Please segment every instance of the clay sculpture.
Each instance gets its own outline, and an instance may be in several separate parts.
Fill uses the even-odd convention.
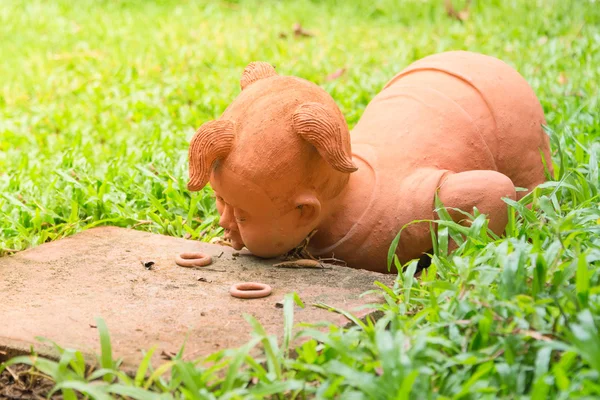
[[[272,66],[263,62],[253,62],[243,71],[240,94],[219,119],[203,124],[192,139],[189,150],[190,190],[199,191],[210,181],[215,192],[221,227],[235,249],[246,247],[255,255],[268,258],[282,255],[293,249],[314,232],[307,249],[316,257],[334,257],[344,260],[351,267],[386,272],[388,247],[400,229],[412,220],[437,220],[434,202],[436,193],[457,222],[468,223],[458,209],[472,213],[474,208],[489,216],[489,229],[501,235],[507,222],[507,207],[502,198],[518,199],[528,192],[515,190],[515,186],[531,190],[545,180],[545,170],[552,175],[549,141],[541,126],[545,123],[541,105],[526,81],[515,70],[496,58],[463,51],[436,54],[417,61],[391,79],[369,105],[351,135],[342,113],[328,93],[315,84],[296,77],[278,75]],[[432,248],[429,222],[411,224],[403,230],[397,250],[398,257],[403,262],[420,257]]]

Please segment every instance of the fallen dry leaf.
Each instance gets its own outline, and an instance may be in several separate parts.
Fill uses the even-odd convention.
[[[575,96],[581,98],[583,98],[585,96],[583,92],[582,91],[579,91],[575,92],[568,92],[564,94],[567,96]]]
[[[553,339],[540,333],[532,330],[518,330],[517,333],[520,333],[531,338],[542,341],[551,342],[552,340]]]
[[[100,51],[96,50],[87,50],[89,51],[73,52],[55,53],[50,56],[50,59],[57,61],[62,60],[69,60],[79,58],[85,58],[100,59],[104,58],[104,53]]]
[[[314,36],[314,34],[308,31],[304,30],[300,23],[295,23],[293,29],[294,35],[297,37],[310,37]]]
[[[74,33],[78,33],[81,29],[80,25],[73,21],[71,21],[72,32]]]
[[[223,246],[227,246],[232,247],[231,242],[220,237],[216,237],[210,240],[211,245],[212,244],[215,244]]]
[[[311,259],[297,259],[299,260],[288,261],[275,264],[273,266],[277,267],[286,268],[313,268],[324,269],[323,265],[319,261]]]
[[[346,72],[346,68],[341,68],[328,75],[325,79],[327,81],[331,81],[336,79],[340,77]]]
[[[568,79],[564,71],[560,73],[558,77],[558,83],[562,85],[565,85],[568,81]]]
[[[452,0],[445,0],[445,6],[447,15],[460,21],[464,21],[468,19],[469,15],[468,7],[470,6],[471,0],[467,0],[465,6],[462,11],[457,11],[452,4]]]

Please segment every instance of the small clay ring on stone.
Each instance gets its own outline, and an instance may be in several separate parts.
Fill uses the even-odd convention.
[[[176,264],[183,267],[201,267],[210,265],[212,262],[212,257],[206,254],[199,252],[191,252],[187,253],[182,253],[176,256],[175,259]]]
[[[273,289],[268,285],[260,283],[252,282],[245,282],[233,285],[230,289],[230,293],[233,297],[245,299],[260,298],[265,297],[270,295]]]

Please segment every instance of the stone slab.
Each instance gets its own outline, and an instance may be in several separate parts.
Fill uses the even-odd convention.
[[[307,307],[295,309],[295,323],[326,321],[342,324],[345,320],[342,316],[309,305],[319,302],[352,311],[367,303],[379,300],[372,295],[358,298],[363,292],[375,288],[373,281],[378,280],[391,285],[395,276],[341,267],[326,269],[285,269],[273,266],[274,260],[263,260],[245,253],[235,256],[233,248],[115,227],[103,227],[88,230],[76,235],[0,259],[0,358],[29,351],[31,345],[43,354],[53,355],[51,349],[37,341],[36,337],[49,338],[64,347],[78,348],[88,354],[99,353],[98,331],[95,327],[95,318],[101,316],[106,322],[110,331],[115,357],[123,357],[125,363],[132,365],[142,359],[141,350],[157,345],[155,364],[161,352],[177,352],[186,337],[186,358],[196,358],[221,349],[241,346],[251,338],[251,330],[243,317],[244,313],[254,315],[270,334],[282,335],[283,329],[283,310],[275,305],[289,292],[297,291]],[[230,297],[229,289],[232,284],[246,281],[262,282],[273,286],[273,295],[261,299],[243,300]],[[203,251],[213,256],[214,263],[207,267],[192,269],[177,266],[173,261],[176,254],[186,251]],[[153,260],[155,264],[150,271],[141,262]]]

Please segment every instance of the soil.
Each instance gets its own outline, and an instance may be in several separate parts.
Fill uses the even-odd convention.
[[[9,367],[0,374],[0,399],[37,399],[46,399],[48,394],[54,386],[53,382],[32,370],[30,366],[23,364],[17,364]],[[60,399],[64,398],[59,394],[51,396],[51,399]]]

